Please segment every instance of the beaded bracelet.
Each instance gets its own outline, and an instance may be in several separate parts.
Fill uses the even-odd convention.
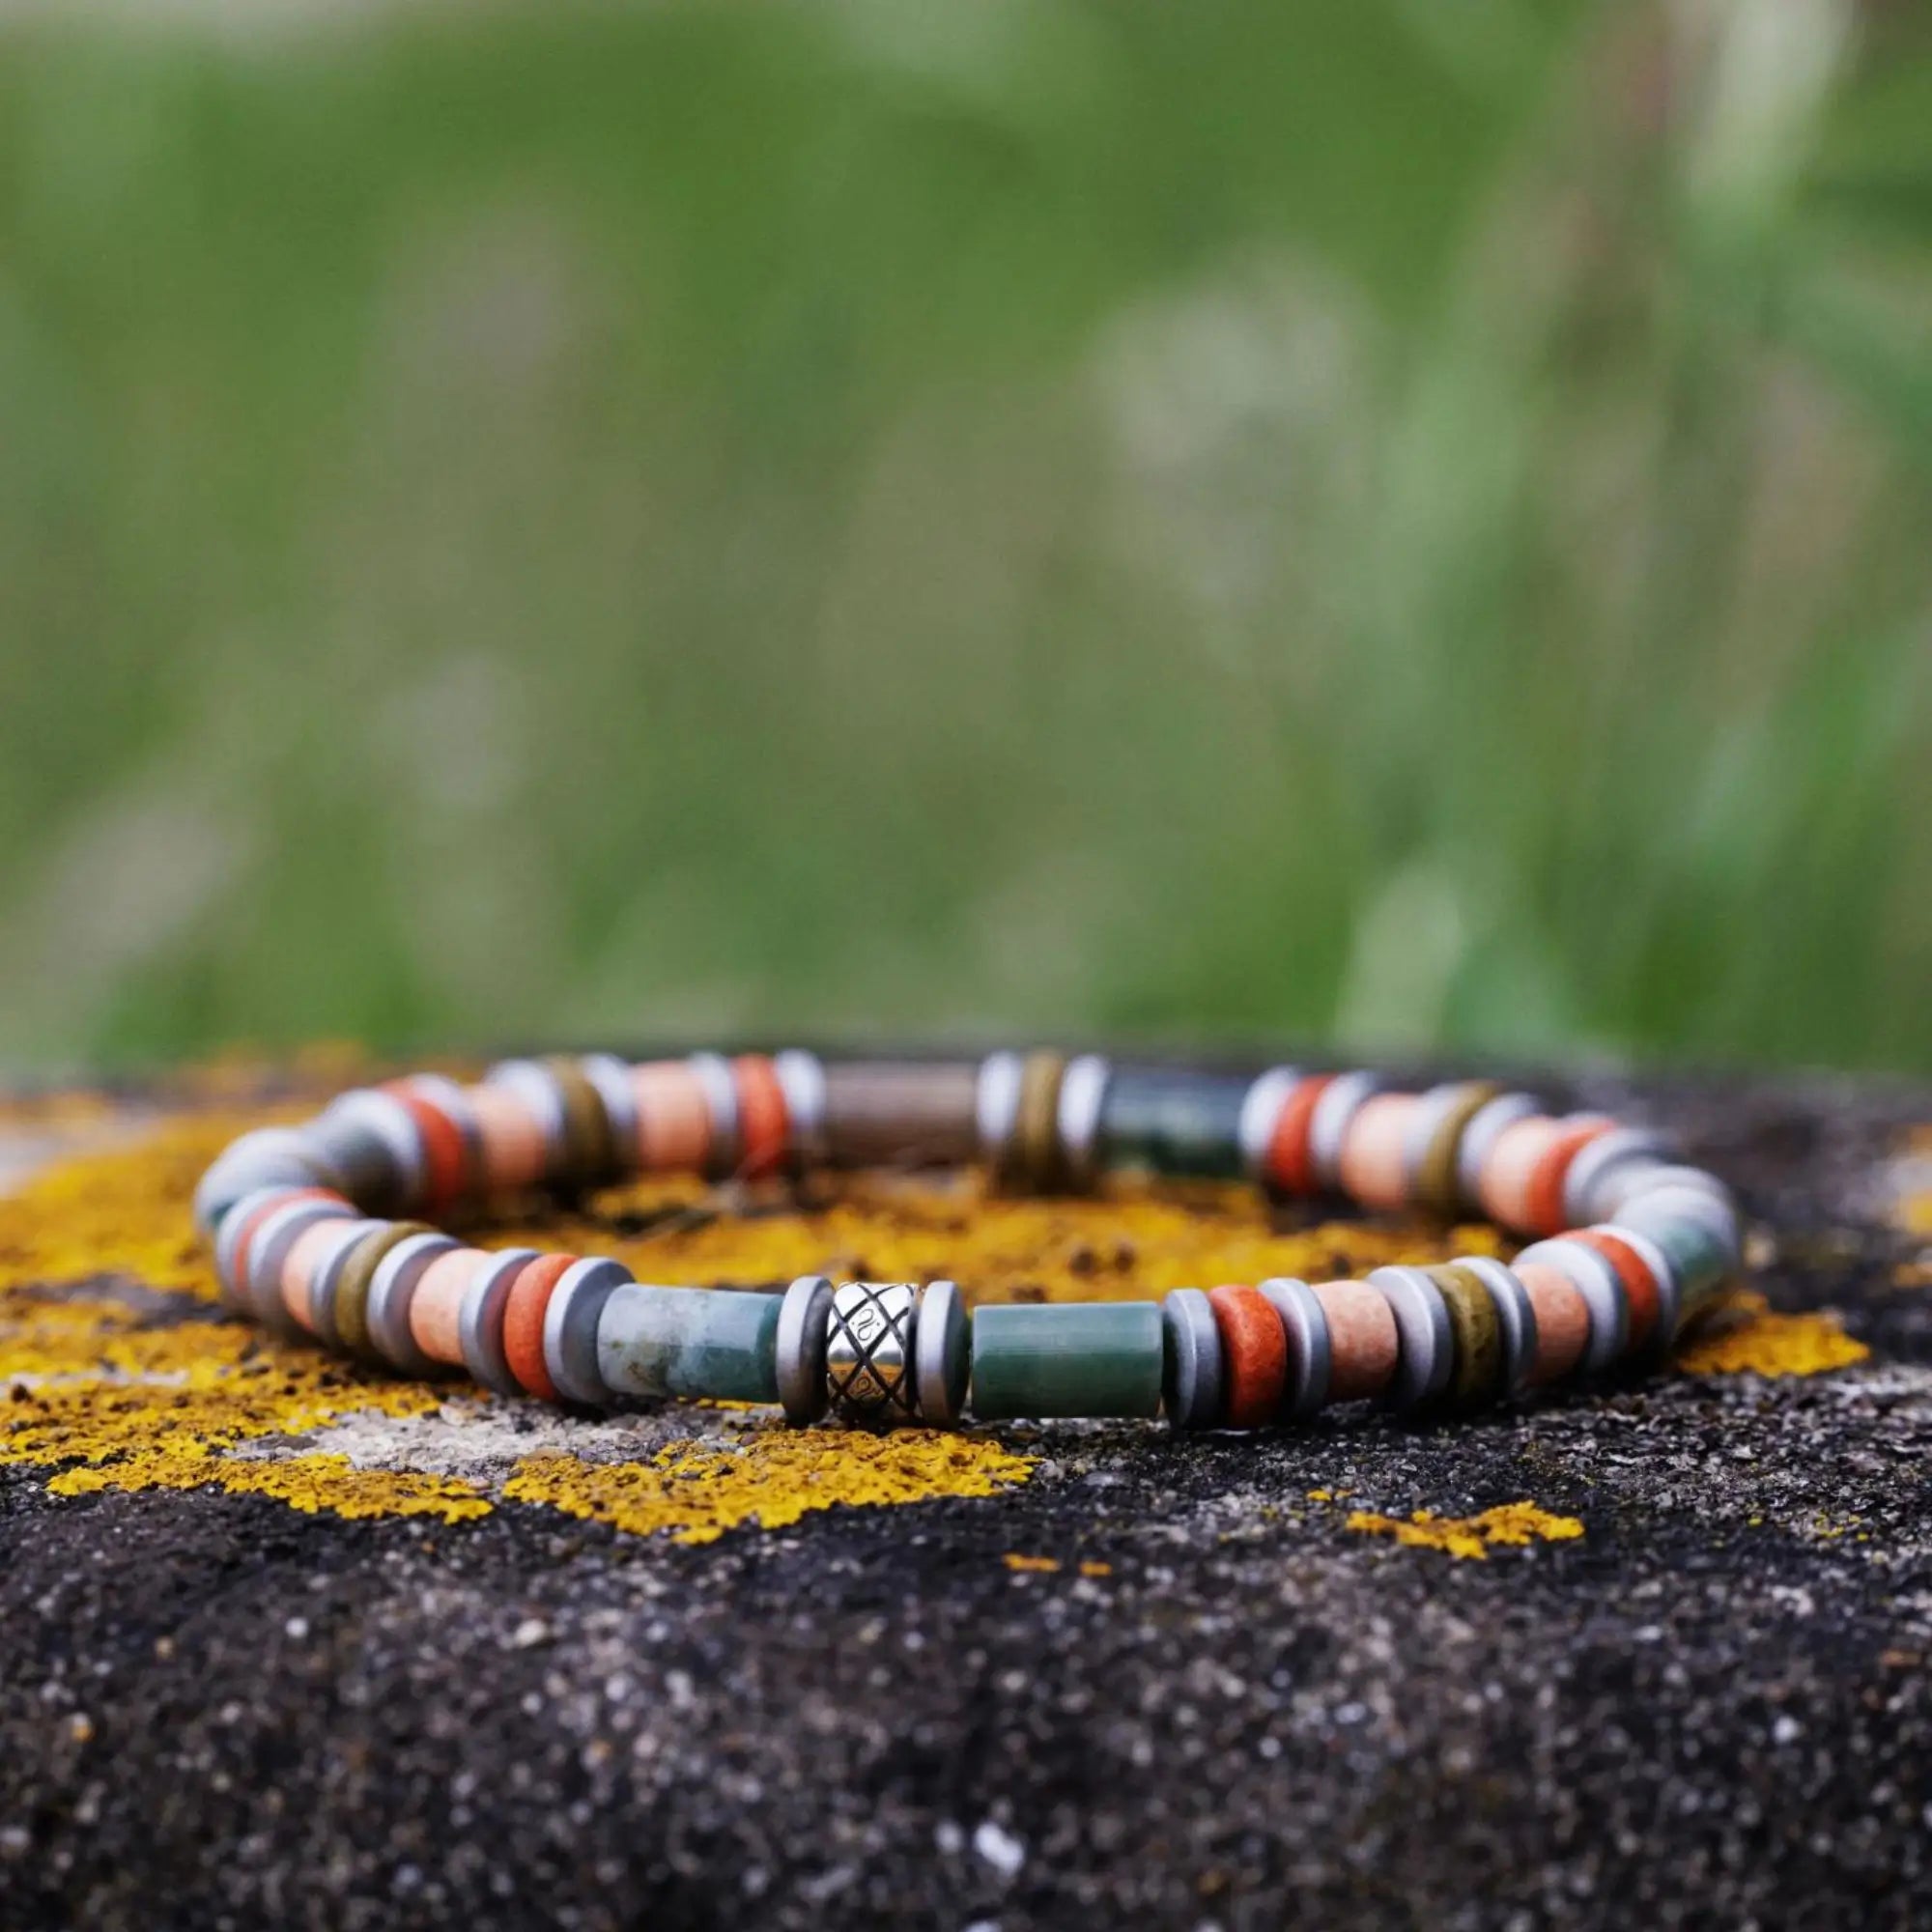
[[[629,1064],[610,1055],[506,1061],[474,1086],[422,1074],[342,1094],[307,1125],[251,1131],[225,1150],[199,1183],[194,1209],[229,1303],[290,1336],[305,1336],[416,1377],[461,1368],[489,1389],[598,1407],[634,1397],[775,1402],[799,1426],[835,1414],[867,1424],[1165,1414],[1177,1428],[1245,1428],[1310,1419],[1328,1405],[1367,1400],[1398,1411],[1472,1407],[1581,1375],[1656,1363],[1741,1266],[1741,1219],[1728,1189],[1647,1134],[1595,1114],[1549,1117],[1529,1097],[1479,1080],[1396,1093],[1371,1073],[1271,1068],[1253,1078],[1112,1065],[1096,1056],[998,1053],[979,1063],[832,1063],[794,1051]],[[1007,1189],[1076,1190],[1117,1171],[1253,1181],[1274,1196],[1347,1194],[1367,1209],[1483,1214],[1533,1241],[1507,1265],[1488,1256],[1374,1270],[1365,1281],[1272,1280],[1111,1304],[967,1306],[956,1283],[844,1283],[805,1275],[778,1293],[643,1285],[611,1258],[468,1247],[419,1218],[545,1190],[568,1194],[645,1172],[760,1177],[810,1167],[977,1160]]]

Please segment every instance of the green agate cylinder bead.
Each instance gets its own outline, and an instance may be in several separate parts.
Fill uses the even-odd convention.
[[[978,1308],[973,1316],[971,1408],[980,1420],[1061,1417],[1153,1417],[1159,1410],[1164,1355],[1160,1304],[1140,1301],[1103,1304],[1011,1304]]]
[[[1098,1162],[1108,1169],[1146,1169],[1161,1175],[1204,1179],[1237,1179],[1242,1175],[1241,1118],[1251,1082],[1248,1078],[1115,1066],[1102,1100],[1097,1137]]]
[[[628,1283],[612,1291],[601,1313],[597,1338],[598,1365],[604,1383],[615,1395],[775,1403],[780,1399],[777,1369],[777,1333],[782,1295]]]
[[[1727,1243],[1707,1221],[1692,1215],[1670,1211],[1666,1204],[1648,1204],[1641,1200],[1632,1203],[1619,1216],[1616,1225],[1648,1236],[1662,1250],[1676,1277],[1678,1292],[1678,1328],[1680,1333],[1700,1314],[1737,1273],[1736,1260]]]

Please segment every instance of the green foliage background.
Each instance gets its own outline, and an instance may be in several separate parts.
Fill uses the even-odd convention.
[[[26,1067],[339,1035],[393,1045],[709,1032],[1233,1036],[1932,1066],[1932,61],[1912,11],[1797,0],[1554,6],[1486,0],[835,4],[800,9],[177,14],[167,26],[17,17],[0,33],[0,1063]]]

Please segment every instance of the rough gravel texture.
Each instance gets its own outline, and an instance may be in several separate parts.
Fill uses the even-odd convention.
[[[1910,1286],[1915,1241],[1890,1230],[1886,1161],[1932,1099],[1904,1090],[1686,1083],[1644,1094],[1748,1195],[1776,1307],[1837,1306],[1872,1360],[1820,1378],[1681,1377],[1465,1424],[1411,1429],[1359,1417],[1293,1435],[1177,1439],[1156,1428],[1054,1432],[1033,1482],[1004,1496],[810,1516],[795,1527],[681,1548],[507,1504],[480,1523],[353,1522],[219,1493],[106,1494],[54,1503],[37,1472],[0,1469],[0,1924],[103,1927],[876,1925],[1872,1926],[1932,1923],[1932,1287]],[[1347,1530],[1317,1490],[1460,1516],[1520,1499],[1581,1520],[1583,1535],[1465,1560]],[[1059,1560],[1059,1570],[1009,1568],[1013,1552]]]

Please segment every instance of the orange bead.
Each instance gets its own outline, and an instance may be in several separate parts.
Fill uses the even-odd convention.
[[[1368,1283],[1343,1280],[1313,1285],[1313,1293],[1321,1303],[1326,1319],[1330,1347],[1329,1403],[1374,1398],[1384,1393],[1395,1372],[1399,1353],[1399,1335],[1393,1311],[1387,1299]]]
[[[702,1083],[684,1061],[645,1063],[631,1067],[631,1081],[638,1111],[639,1165],[643,1172],[704,1172],[712,1143],[711,1117]]]
[[[1291,1093],[1282,1109],[1271,1135],[1265,1162],[1266,1176],[1280,1191],[1293,1195],[1306,1195],[1314,1191],[1310,1135],[1316,1105],[1336,1075],[1326,1074],[1305,1079]]]
[[[789,1135],[788,1109],[785,1095],[771,1061],[761,1055],[745,1055],[731,1062],[737,1104],[740,1146],[739,1168],[745,1176],[757,1177],[775,1172],[784,1160]]]
[[[1561,1270],[1546,1263],[1520,1263],[1513,1265],[1529,1297],[1536,1321],[1537,1350],[1529,1381],[1538,1385],[1555,1380],[1572,1372],[1582,1359],[1590,1335],[1589,1308],[1582,1294]]]
[[[1564,1205],[1565,1183],[1570,1166],[1583,1147],[1615,1128],[1616,1123],[1604,1116],[1583,1116],[1561,1122],[1562,1130],[1538,1157],[1524,1189],[1524,1227],[1533,1232],[1552,1236],[1563,1231],[1567,1217]]]
[[[546,1400],[556,1400],[557,1392],[547,1369],[544,1346],[544,1322],[553,1291],[578,1256],[550,1252],[527,1264],[516,1276],[505,1306],[503,1325],[504,1355],[512,1374],[529,1393]]]
[[[1418,1103],[1418,1095],[1388,1093],[1371,1097],[1357,1110],[1349,1122],[1342,1145],[1339,1169],[1343,1188],[1364,1207],[1387,1210],[1399,1208],[1406,1202],[1406,1139]]]
[[[418,1348],[433,1360],[460,1367],[464,1362],[459,1321],[464,1296],[473,1273],[491,1258],[484,1250],[457,1248],[439,1255],[423,1273],[410,1305],[410,1330]]]
[[[405,1106],[422,1138],[424,1156],[424,1181],[421,1206],[433,1213],[447,1208],[465,1195],[468,1178],[468,1155],[461,1130],[439,1106],[404,1082],[386,1083],[383,1089]]]
[[[1265,1298],[1251,1285],[1219,1285],[1208,1294],[1223,1347],[1225,1382],[1224,1426],[1240,1429],[1261,1428],[1276,1419],[1283,1399],[1288,1367],[1286,1335],[1280,1318]]]
[[[1606,1228],[1593,1228],[1574,1231],[1567,1236],[1594,1249],[1611,1263],[1624,1289],[1628,1314],[1627,1354],[1635,1352],[1654,1332],[1661,1314],[1661,1290],[1650,1268],[1636,1250]]]

